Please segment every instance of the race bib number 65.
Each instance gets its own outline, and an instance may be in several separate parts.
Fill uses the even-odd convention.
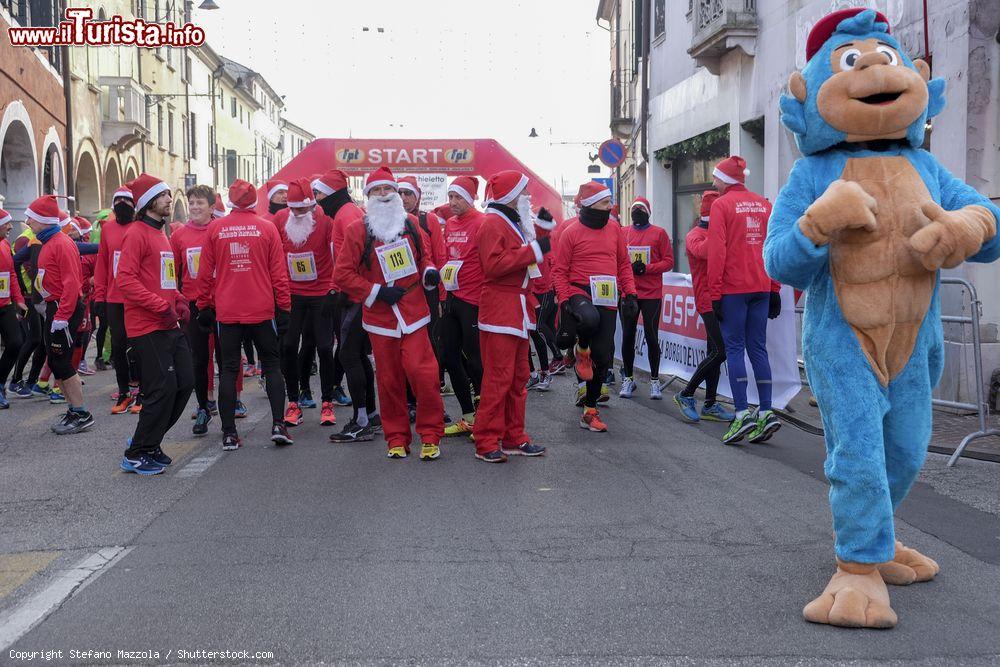
[[[307,282],[317,280],[317,269],[314,255],[311,251],[302,253],[287,253],[287,261],[291,280],[295,282]]]
[[[596,306],[605,306],[616,307],[618,303],[618,298],[617,277],[608,275],[590,276],[590,284],[592,303]]]
[[[417,273],[416,262],[407,239],[401,239],[392,243],[384,245],[375,250],[384,276],[387,282],[395,281]]]

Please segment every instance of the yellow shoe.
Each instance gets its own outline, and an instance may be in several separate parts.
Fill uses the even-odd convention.
[[[444,437],[453,437],[471,434],[474,426],[463,418],[447,426],[444,430]]]
[[[407,458],[408,454],[405,447],[399,446],[397,447],[393,447],[388,450],[387,457],[391,459],[403,459]]]
[[[602,384],[601,393],[598,402],[603,403],[607,403],[610,399],[610,394],[608,386],[606,384]]]
[[[419,456],[420,460],[424,461],[437,460],[440,456],[440,449],[438,445],[429,443],[423,443],[421,447],[421,451]]]

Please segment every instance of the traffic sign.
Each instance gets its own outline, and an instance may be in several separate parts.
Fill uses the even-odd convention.
[[[624,161],[627,154],[627,150],[622,142],[616,139],[610,139],[601,144],[599,151],[599,157],[602,163],[611,168],[615,168],[621,165]]]

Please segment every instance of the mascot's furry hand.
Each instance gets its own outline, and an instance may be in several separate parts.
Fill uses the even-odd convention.
[[[856,182],[838,179],[832,182],[823,194],[810,205],[798,223],[804,235],[818,246],[827,245],[834,233],[844,228],[861,228],[874,232],[876,225],[877,201]]]
[[[921,211],[929,220],[928,224],[913,234],[909,241],[911,249],[918,255],[923,266],[929,271],[935,271],[940,268],[954,268],[979,251],[984,243],[996,235],[996,222],[992,213],[983,206],[972,205],[953,211],[946,211],[939,205],[931,200],[921,205]]]

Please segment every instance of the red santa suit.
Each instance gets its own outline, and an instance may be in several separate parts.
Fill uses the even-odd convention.
[[[417,401],[416,429],[423,443],[438,445],[443,434],[443,403],[440,395],[438,366],[427,331],[430,315],[424,293],[424,278],[434,269],[432,253],[426,235],[421,232],[415,216],[407,215],[397,194],[392,202],[369,201],[370,215],[390,220],[398,203],[399,229],[395,230],[393,221],[383,229],[372,229],[372,224],[363,218],[350,223],[344,231],[334,270],[334,282],[352,301],[363,303],[362,326],[369,333],[377,370],[377,390],[385,438],[389,449],[400,447],[409,452],[411,434],[406,398],[406,383],[410,384]],[[366,195],[375,184],[396,183],[390,170],[381,168],[369,174]],[[380,291],[389,287],[398,287],[407,290],[399,301],[391,305],[378,298]],[[387,238],[374,237],[376,230]]]

